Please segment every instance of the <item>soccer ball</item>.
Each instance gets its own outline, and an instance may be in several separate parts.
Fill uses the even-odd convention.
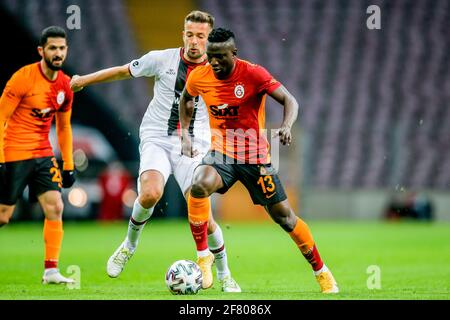
[[[195,294],[201,289],[202,285],[202,275],[201,271],[199,267],[195,262],[188,260],[178,260],[171,265],[167,271],[165,277],[166,284],[169,290],[173,294],[180,295]]]

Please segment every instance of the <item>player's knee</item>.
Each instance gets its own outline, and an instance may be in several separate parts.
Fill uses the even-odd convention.
[[[148,187],[143,190],[142,189],[139,197],[139,201],[141,205],[145,208],[149,208],[154,206],[161,198],[163,194],[163,190],[161,188],[155,187]]]
[[[191,195],[195,197],[196,198],[200,198],[207,197],[210,195],[210,191],[211,187],[209,183],[205,180],[197,180],[199,181],[194,181],[191,188]]]
[[[63,212],[64,208],[64,205],[62,201],[54,201],[56,202],[47,203],[44,205],[43,210],[46,214],[46,218],[52,220],[60,220],[62,217]]]
[[[276,223],[286,231],[291,232],[295,227],[296,222],[297,220],[296,216],[292,210],[288,207],[283,206],[279,206],[276,208],[272,208],[269,211],[270,214],[275,223]]]

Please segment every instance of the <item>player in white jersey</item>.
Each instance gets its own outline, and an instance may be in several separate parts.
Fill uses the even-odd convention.
[[[107,265],[107,272],[110,277],[118,277],[127,262],[135,252],[140,234],[145,224],[152,215],[153,209],[162,196],[169,175],[173,174],[186,198],[189,193],[194,170],[210,147],[210,139],[209,120],[204,102],[200,98],[196,98],[196,106],[190,128],[191,133],[196,137],[198,154],[194,159],[181,155],[181,143],[178,135],[179,121],[179,98],[184,88],[187,76],[196,66],[207,64],[206,45],[208,34],[213,29],[214,19],[209,13],[194,10],[185,17],[183,36],[184,47],[164,50],[151,51],[139,59],[133,60],[128,64],[101,70],[84,76],[74,76],[71,81],[71,87],[74,92],[80,91],[83,87],[94,84],[145,76],[155,78],[154,95],[143,118],[140,129],[140,163],[138,185],[138,197],[135,202],[128,227],[127,237],[109,259]],[[212,217],[208,224],[208,245],[215,258],[218,279],[220,280],[223,292],[241,292],[240,287],[232,277],[228,266],[222,231]],[[201,268],[210,268],[214,259],[196,261]]]

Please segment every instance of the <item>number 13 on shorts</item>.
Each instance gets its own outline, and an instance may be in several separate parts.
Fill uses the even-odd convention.
[[[260,185],[264,194],[270,193],[274,192],[275,188],[275,184],[274,184],[272,176],[260,176],[257,182],[258,185]]]

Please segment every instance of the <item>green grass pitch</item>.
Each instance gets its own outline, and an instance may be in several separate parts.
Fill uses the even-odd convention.
[[[0,229],[0,299],[159,299],[163,300],[176,299],[276,300],[334,299],[450,299],[450,224],[445,223],[315,222],[309,223],[323,259],[333,272],[341,290],[340,294],[331,296],[318,293],[318,287],[311,270],[288,235],[272,222],[250,223],[222,223],[232,273],[242,288],[242,294],[224,294],[217,283],[210,289],[193,296],[174,296],[165,288],[164,275],[171,263],[180,259],[195,259],[195,246],[186,221],[156,219],[146,225],[137,251],[119,278],[111,279],[106,275],[105,265],[108,258],[125,236],[127,223],[123,222],[110,224],[65,222],[65,233],[60,262],[60,268],[64,275],[71,264],[80,267],[80,289],[73,289],[52,285],[45,286],[40,283],[43,269],[43,254],[42,223],[14,223]],[[367,279],[375,274],[367,272],[368,267],[374,265],[380,267],[381,289],[367,289]]]

